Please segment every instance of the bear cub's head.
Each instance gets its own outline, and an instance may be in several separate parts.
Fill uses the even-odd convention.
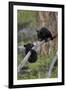
[[[25,49],[25,56],[30,50],[31,52],[31,54],[28,60],[30,64],[31,63],[35,63],[37,60],[37,54],[35,50],[32,50],[32,47],[35,46],[31,43],[26,44],[24,45]]]

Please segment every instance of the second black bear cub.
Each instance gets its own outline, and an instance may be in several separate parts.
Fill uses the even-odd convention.
[[[25,50],[25,56],[30,50],[31,52],[31,54],[28,60],[30,62],[28,63],[33,63],[37,61],[37,55],[36,51],[32,50],[32,48],[34,45],[30,43],[29,43],[25,45],[24,44]]]
[[[54,36],[53,38],[51,33],[46,27],[42,27],[41,29],[37,31],[37,34],[39,41],[45,40],[45,42],[49,40],[48,39],[49,37],[51,41],[52,40],[56,37]]]

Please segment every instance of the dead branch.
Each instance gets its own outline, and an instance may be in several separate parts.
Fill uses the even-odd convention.
[[[48,78],[50,78],[51,77],[52,71],[54,67],[55,62],[58,60],[57,57],[57,52],[53,59],[50,65],[50,67],[48,73]]]
[[[20,71],[24,66],[28,60],[31,54],[30,50],[24,58],[19,65],[17,69],[18,74]],[[39,45],[35,45],[32,49],[34,50],[38,49],[36,48],[38,47],[44,43],[46,41],[42,41],[42,43],[41,41]]]

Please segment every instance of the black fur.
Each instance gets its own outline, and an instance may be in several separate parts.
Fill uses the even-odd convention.
[[[28,63],[33,63],[37,61],[37,55],[36,51],[32,50],[32,48],[34,45],[30,43],[29,43],[25,45],[24,44],[25,50],[25,56],[30,50],[31,52],[31,54],[28,60],[30,62]]]
[[[37,31],[38,40],[40,41],[45,40],[46,43],[48,40],[48,39],[52,40],[57,36],[52,37],[52,36],[51,32],[46,28],[45,27],[41,28],[41,29]]]

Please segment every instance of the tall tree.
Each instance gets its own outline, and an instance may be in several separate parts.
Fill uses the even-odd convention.
[[[52,34],[52,36],[57,35],[58,31],[57,33],[58,29],[57,31],[58,27],[57,29],[57,24],[58,20],[57,22],[58,18],[57,20],[58,17],[57,12],[52,12],[44,11],[40,11],[38,12],[37,23],[37,28],[40,30],[41,27],[47,27],[50,31]],[[47,43],[41,46],[41,53],[46,54],[48,53],[50,49],[49,48],[49,44]],[[57,44],[58,40],[57,42],[58,38],[57,37],[52,41],[50,43],[51,48],[55,48],[53,49],[57,48],[57,46],[58,42]]]

